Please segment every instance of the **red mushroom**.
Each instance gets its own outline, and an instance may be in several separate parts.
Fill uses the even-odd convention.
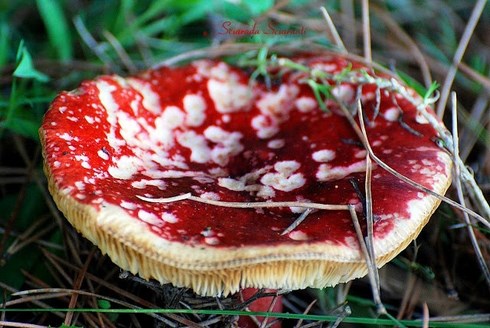
[[[133,77],[105,76],[82,83],[77,90],[62,93],[55,99],[46,115],[40,131],[50,192],[71,224],[122,268],[145,278],[187,287],[202,295],[228,295],[246,287],[295,289],[330,286],[364,276],[367,269],[349,213],[341,206],[354,205],[362,218],[363,198],[356,185],[363,187],[366,167],[366,150],[339,106],[339,102],[353,109],[357,96],[365,109],[367,135],[374,153],[392,168],[436,193],[443,194],[450,184],[450,156],[434,142],[437,132],[418,111],[414,99],[422,104],[422,99],[396,79],[382,72],[375,72],[360,62],[337,54],[327,54],[320,57],[306,56],[294,58],[295,62],[328,76],[322,83],[327,83],[335,100],[327,98],[323,112],[311,87],[308,72],[283,68],[276,72],[278,81],[270,90],[260,81],[250,81],[246,72],[220,61],[202,60],[177,68],[164,67],[147,71]],[[415,238],[441,200],[409,185],[375,164],[372,171],[373,247],[377,265],[381,266],[393,258]],[[294,202],[341,205],[337,210],[309,210],[302,223],[287,233],[283,233],[306,208],[298,206],[267,208],[237,208],[217,206],[209,202]],[[405,93],[369,82],[361,83],[363,77],[396,83]],[[188,194],[207,203],[173,197]],[[159,203],[146,201],[144,197],[167,199]],[[423,108],[432,116],[431,108]],[[335,73],[344,77],[335,79]]]
[[[253,312],[270,312],[279,313],[283,311],[282,299],[281,295],[266,296],[262,295],[253,300],[247,307],[247,309]],[[261,327],[267,323],[267,326],[273,328],[281,328],[281,322],[274,318],[266,318],[259,316],[255,317],[251,316],[241,316],[238,320],[238,327],[243,328],[250,328]],[[251,300],[256,297],[259,292],[256,288],[245,288],[238,293],[239,301],[246,302]],[[273,294],[277,291],[273,290],[264,290],[264,292],[269,292]],[[272,323],[275,319],[276,321]]]

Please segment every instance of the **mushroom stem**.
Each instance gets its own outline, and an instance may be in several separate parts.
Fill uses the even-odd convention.
[[[271,296],[259,297],[254,300],[252,300],[258,293],[260,289],[252,288],[245,288],[239,292],[239,296],[243,302],[251,301],[247,308],[250,312],[282,312],[283,308],[282,301],[282,295],[278,294]],[[240,316],[237,323],[239,328],[254,328],[267,326],[273,328],[281,328],[281,322],[277,321],[270,326],[267,324],[276,319],[272,317],[252,316]],[[265,289],[264,292],[269,294],[278,292],[277,290],[271,289]]]

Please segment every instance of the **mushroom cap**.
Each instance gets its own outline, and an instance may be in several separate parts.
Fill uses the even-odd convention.
[[[244,209],[223,207],[186,200],[162,203],[147,202],[139,197],[165,198],[190,193],[203,199],[240,202],[267,201],[296,201],[329,204],[355,205],[364,226],[361,197],[352,185],[358,184],[364,191],[366,152],[335,100],[326,99],[327,112],[322,111],[302,72],[284,69],[274,72],[273,85],[269,90],[261,80],[250,81],[249,73],[217,60],[199,60],[181,67],[160,67],[131,77],[103,76],[82,83],[75,91],[59,93],[46,114],[40,132],[49,188],[57,205],[72,225],[105,253],[120,267],[144,278],[191,288],[200,295],[227,295],[245,287],[297,289],[330,286],[366,275],[367,269],[348,210],[313,210],[298,227],[286,234],[280,234],[305,210],[298,207],[263,208]],[[436,131],[418,112],[413,102],[396,92],[373,85],[330,81],[332,94],[349,107],[355,107],[356,94],[360,97],[367,119],[367,134],[373,151],[380,159],[405,176],[439,194],[444,194],[450,183],[451,160],[449,154],[435,144]],[[382,266],[405,248],[418,234],[440,202],[438,198],[429,195],[407,184],[375,164],[372,173],[372,199],[374,219],[373,244],[377,265]],[[330,74],[344,73],[361,76],[367,74],[390,81],[395,78],[382,72],[374,72],[360,61],[333,53],[320,56],[299,56],[294,61]],[[398,81],[412,98],[423,102],[415,92]],[[374,119],[374,112],[379,106],[379,114]]]

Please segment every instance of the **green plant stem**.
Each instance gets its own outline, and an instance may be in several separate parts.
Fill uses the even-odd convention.
[[[11,91],[8,104],[7,112],[3,122],[0,122],[0,138],[2,138],[5,130],[10,124],[15,112],[15,108],[17,107],[17,96],[16,98],[17,90],[17,78],[13,77],[12,85],[11,87]]]
[[[3,308],[2,312],[36,312],[40,313],[53,312],[96,313],[138,314],[190,314],[213,315],[246,316],[253,316],[272,317],[282,319],[302,320],[335,322],[338,317],[334,315],[319,315],[288,313],[264,312],[251,312],[231,310],[217,310],[195,309],[138,309],[116,308],[106,309],[94,308],[19,308]],[[354,317],[348,317],[344,318],[343,322],[348,323],[370,325],[387,325],[391,326],[395,324],[402,324],[408,327],[421,327],[423,320],[395,320],[389,315],[388,319],[376,318]],[[481,328],[485,326],[473,323],[432,321],[429,323],[429,327],[439,328],[451,327],[472,328]]]

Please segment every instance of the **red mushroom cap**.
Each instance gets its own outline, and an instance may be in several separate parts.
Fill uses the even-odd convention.
[[[162,203],[147,202],[139,197],[164,198],[190,193],[202,199],[241,202],[266,201],[296,201],[355,206],[362,217],[362,200],[353,185],[365,186],[366,151],[346,118],[339,109],[338,100],[351,107],[355,105],[358,86],[356,81],[331,82],[331,92],[338,101],[327,100],[328,113],[321,110],[303,71],[281,69],[271,90],[259,81],[250,81],[246,72],[220,61],[201,60],[178,68],[161,67],[132,77],[104,76],[85,82],[76,90],[62,93],[53,101],[40,130],[50,190],[57,204],[74,227],[95,244],[119,266],[143,277],[193,288],[196,293],[206,295],[228,294],[245,287],[294,289],[332,285],[366,275],[367,270],[348,210],[313,210],[298,227],[286,234],[281,233],[305,210],[297,207],[239,209],[223,207],[186,200]],[[435,144],[436,131],[417,111],[414,103],[397,92],[367,83],[359,95],[367,118],[372,118],[379,105],[379,115],[366,125],[368,138],[375,154],[383,161],[407,177],[442,195],[449,186],[451,161],[449,155]],[[374,249],[379,267],[392,259],[416,237],[441,201],[407,184],[375,164],[372,173],[372,192],[374,223]],[[360,62],[335,53],[318,57],[307,56],[295,58],[296,62],[329,74],[345,73],[381,77],[390,82],[393,77],[372,70]],[[422,102],[421,98],[397,81],[411,97]]]

